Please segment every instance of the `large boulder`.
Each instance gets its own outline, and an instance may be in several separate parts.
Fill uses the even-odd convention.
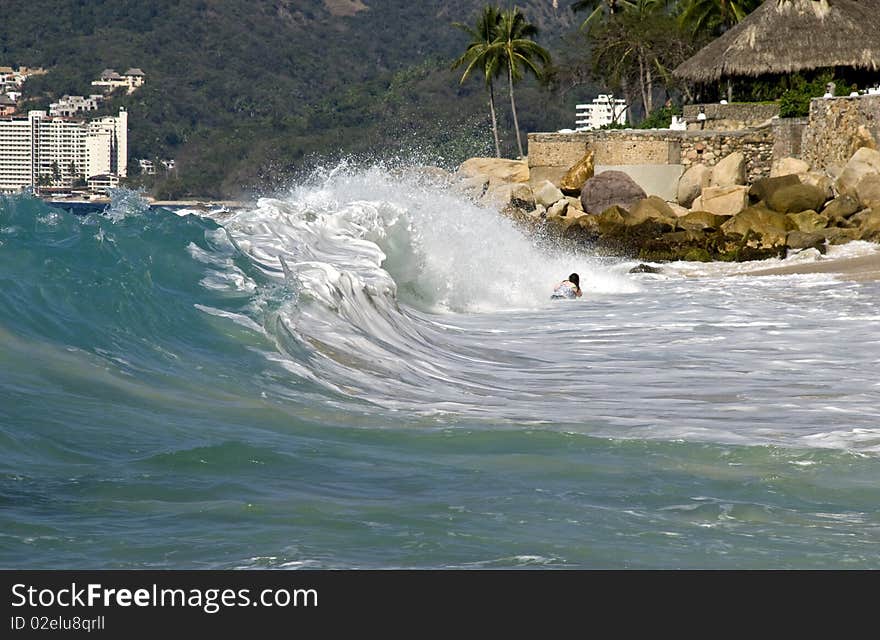
[[[638,254],[640,258],[653,261],[683,260],[688,261],[710,261],[715,248],[713,240],[700,230],[681,230],[666,233],[643,239]]]
[[[465,178],[461,178],[452,184],[464,195],[474,201],[479,201],[485,194],[489,186],[489,179],[484,174]]]
[[[733,152],[721,160],[713,167],[710,182],[710,187],[726,187],[746,184],[746,158],[742,152]]]
[[[825,202],[825,193],[815,186],[802,184],[784,186],[772,192],[765,201],[769,208],[780,213],[792,213],[810,210],[820,210]]]
[[[690,207],[695,199],[701,194],[703,188],[708,187],[711,177],[712,169],[703,164],[694,164],[683,173],[679,181],[677,191],[677,200],[679,204],[686,207]]]
[[[852,241],[861,239],[861,231],[857,228],[848,228],[830,227],[816,232],[825,237],[829,245],[838,245],[845,244]]]
[[[617,205],[612,205],[600,213],[594,216],[595,220],[601,227],[618,226],[623,226],[625,219],[629,214],[629,212]]]
[[[594,228],[595,222],[595,217],[573,209],[569,206],[567,215],[564,216],[558,219],[562,226],[563,231],[574,225],[579,225],[583,228],[585,224],[588,228]],[[590,220],[593,222],[587,222],[581,223],[580,220]]]
[[[482,198],[481,203],[485,206],[501,209],[512,207],[529,210],[534,209],[536,204],[531,188],[525,183],[514,183],[512,184],[501,184],[489,188]]]
[[[869,174],[863,177],[859,182],[856,189],[859,202],[864,207],[870,207],[880,210],[880,173],[876,174]]]
[[[809,164],[803,160],[791,157],[786,157],[772,163],[770,177],[774,177],[798,174],[809,172],[810,168]]]
[[[822,191],[826,200],[830,200],[835,196],[834,189],[834,181],[826,174],[819,172],[805,172],[797,175],[801,182],[815,187]]]
[[[476,157],[467,160],[461,164],[457,172],[457,177],[465,179],[485,175],[491,188],[501,184],[520,183],[527,183],[529,179],[529,168],[527,162],[519,160],[511,160],[505,159]]]
[[[579,198],[572,197],[570,196],[566,196],[565,199],[568,203],[570,208],[574,208],[583,213],[583,206]]]
[[[552,182],[545,180],[532,187],[536,203],[540,204],[548,208],[557,202],[564,199],[562,191],[555,186]]]
[[[868,209],[858,213],[851,218],[851,222],[857,224],[861,239],[871,241],[875,241],[880,240],[880,208],[876,209]]]
[[[641,201],[649,205],[664,217],[671,218],[677,217],[677,215],[670,204],[660,197],[655,195],[650,195],[645,200]]]
[[[706,211],[696,211],[677,219],[678,227],[684,230],[697,230],[701,231],[712,230],[718,230],[731,216],[719,215]]]
[[[725,234],[735,233],[752,238],[760,237],[762,246],[768,247],[776,245],[785,245],[788,232],[798,230],[796,225],[787,215],[759,206],[747,208],[724,223],[721,228]]]
[[[786,238],[786,245],[792,249],[802,249],[815,248],[822,254],[826,253],[826,240],[825,236],[819,233],[812,233],[800,231],[790,231]]]
[[[857,150],[847,163],[837,180],[837,189],[839,194],[858,197],[857,188],[861,180],[868,175],[880,173],[880,151],[864,147]]]
[[[547,208],[546,215],[546,219],[549,221],[560,218],[566,217],[568,212],[569,204],[563,199],[554,203]]]
[[[567,205],[564,216],[569,220],[573,220],[582,217],[596,217],[581,211],[581,210],[566,203]],[[557,202],[554,206],[558,206],[561,204]]]
[[[659,223],[674,227],[674,219],[676,216],[663,199],[656,196],[651,196],[643,200],[638,201],[624,218],[626,226],[633,226],[649,220],[653,220]]]
[[[874,150],[878,148],[877,142],[872,132],[864,125],[859,125],[852,140],[852,148],[856,150],[863,147]]]
[[[645,198],[647,194],[632,178],[625,173],[611,170],[603,172],[586,181],[581,192],[581,201],[585,212],[595,214],[602,212],[616,204],[627,210],[634,206],[636,202]]]
[[[667,201],[667,204],[675,217],[682,217],[690,213],[690,209],[674,202]]]
[[[793,174],[786,174],[786,175],[757,179],[750,188],[749,195],[756,201],[766,201],[770,196],[778,190],[784,187],[801,184],[799,177]]]
[[[749,203],[748,193],[750,188],[746,186],[735,185],[724,187],[708,187],[704,189],[702,194],[699,199],[699,204],[700,210],[706,211],[719,215],[735,215],[747,207]]]
[[[589,150],[577,163],[570,168],[562,179],[559,186],[563,193],[567,195],[579,195],[585,182],[594,176],[595,166],[593,150]]]
[[[837,224],[859,211],[861,207],[857,198],[849,195],[842,195],[829,202],[821,211],[822,214],[828,216],[830,224]]]
[[[829,218],[827,215],[818,213],[815,211],[810,210],[797,213],[791,213],[787,215],[796,225],[799,231],[807,233],[812,233],[818,230],[826,228],[829,223]]]
[[[585,243],[595,243],[601,236],[600,224],[597,221],[597,216],[591,215],[581,215],[575,217],[564,225],[562,234],[564,238],[578,242]]]

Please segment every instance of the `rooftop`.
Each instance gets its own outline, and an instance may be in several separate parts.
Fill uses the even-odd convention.
[[[784,74],[805,70],[832,67],[851,67],[877,71],[880,67],[880,0],[789,0],[785,2],[766,0],[763,4],[733,27],[676,68],[673,75],[692,81],[706,83],[727,77],[744,76],[755,77],[766,74]]]

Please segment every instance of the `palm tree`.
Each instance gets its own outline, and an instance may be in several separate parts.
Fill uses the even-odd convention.
[[[519,158],[524,156],[516,109],[514,94],[514,84],[523,78],[524,73],[531,73],[540,78],[543,72],[536,66],[535,59],[539,60],[542,66],[550,64],[550,53],[530,38],[538,33],[537,27],[529,23],[518,8],[501,12],[497,37],[492,49],[498,52],[503,65],[507,68],[511,107],[519,154]]]
[[[695,34],[703,32],[713,37],[718,36],[736,24],[760,5],[763,0],[683,0],[682,11],[680,15],[681,24]],[[732,101],[732,83],[728,78],[726,91],[728,100]],[[786,0],[777,0],[781,2]]]
[[[496,153],[496,157],[501,157],[500,146],[495,105],[493,79],[501,75],[501,63],[500,54],[497,48],[492,47],[497,37],[500,11],[497,7],[486,6],[478,18],[476,25],[472,27],[459,23],[453,23],[455,27],[461,29],[471,36],[471,40],[462,56],[455,60],[451,68],[455,69],[461,66],[466,65],[459,84],[464,83],[475,68],[483,72],[489,97],[489,103]]]
[[[679,37],[676,33],[680,28],[675,18],[668,13],[666,0],[636,0],[629,6],[600,27],[592,30],[594,64],[603,71],[601,75],[622,86],[629,105],[632,101],[629,90],[634,83],[639,92],[646,117],[653,111],[654,88],[659,79],[668,85],[670,81],[669,67],[679,62]]]
[[[592,9],[592,11],[582,24],[581,29],[591,27],[601,14],[614,15],[623,11],[635,3],[630,0],[577,0],[571,4],[571,8],[575,12],[588,9]]]
[[[620,16],[625,11],[632,8],[634,4],[633,0],[577,0],[571,4],[572,11],[577,12],[592,9],[590,15],[585,19],[580,28],[594,30],[599,24],[599,18],[604,16],[604,22],[606,26],[616,17]],[[615,74],[620,78],[621,86],[628,105],[632,102],[630,87],[626,75]],[[631,110],[627,108],[627,120],[631,117]]]
[[[684,0],[682,8],[681,19],[682,23],[695,33],[702,31],[713,35],[719,35],[737,23],[761,4],[762,0]]]

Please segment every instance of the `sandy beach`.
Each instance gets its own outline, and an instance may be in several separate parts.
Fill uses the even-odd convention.
[[[781,275],[821,273],[829,273],[838,274],[843,278],[856,281],[867,281],[880,280],[880,252],[869,255],[839,259],[831,259],[810,263],[789,265],[750,272],[749,275],[758,276]]]

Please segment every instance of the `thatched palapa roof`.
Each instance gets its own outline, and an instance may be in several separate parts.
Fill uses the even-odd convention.
[[[788,73],[825,67],[849,67],[874,70],[880,69],[880,0],[766,0],[763,4],[733,27],[676,68],[673,75],[687,80],[706,83],[725,77]]]

